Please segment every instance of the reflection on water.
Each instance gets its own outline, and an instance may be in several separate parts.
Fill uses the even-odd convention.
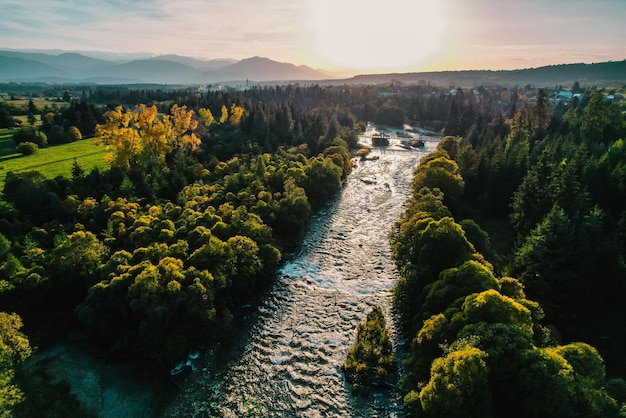
[[[171,416],[294,416],[305,417],[340,416],[401,416],[401,396],[399,390],[389,390],[366,397],[353,396],[345,382],[341,368],[348,350],[356,340],[356,326],[362,322],[373,305],[380,305],[385,311],[393,340],[395,334],[391,317],[391,292],[397,276],[391,257],[389,235],[393,223],[397,220],[410,193],[410,183],[413,169],[421,157],[434,149],[439,138],[420,135],[427,145],[422,149],[408,149],[392,142],[388,148],[374,148],[368,161],[358,161],[344,188],[336,201],[315,215],[301,251],[283,266],[271,291],[259,307],[250,336],[241,354],[218,376],[213,376],[207,368],[194,374],[193,390],[185,390],[177,407],[172,409]]]

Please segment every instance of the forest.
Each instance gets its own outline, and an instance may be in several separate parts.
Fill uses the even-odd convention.
[[[591,417],[624,416],[626,409],[623,351],[625,342],[621,326],[624,320],[625,190],[623,139],[626,131],[623,109],[606,100],[602,90],[588,92],[583,99],[551,105],[547,92],[539,89],[533,103],[510,108],[509,115],[488,119],[463,118],[474,110],[471,98],[456,96],[443,130],[455,134],[443,138],[436,152],[423,159],[415,172],[412,201],[397,226],[394,238],[394,255],[401,273],[394,298],[408,338],[412,340],[405,381],[406,401],[413,416],[492,417]]]
[[[54,400],[40,400],[19,367],[36,347],[46,347],[67,332],[80,332],[112,358],[130,358],[155,364],[165,373],[193,347],[225,341],[235,335],[242,310],[268,287],[284,256],[300,246],[310,216],[334,198],[351,170],[351,153],[367,120],[396,127],[408,122],[445,133],[437,151],[420,162],[413,183],[413,195],[401,220],[390,227],[399,276],[394,302],[403,337],[411,343],[403,381],[408,412],[416,416],[626,416],[626,366],[620,356],[626,344],[620,328],[624,318],[624,253],[626,234],[626,169],[624,108],[606,99],[607,91],[589,87],[569,102],[554,100],[545,89],[495,87],[471,89],[390,85],[380,86],[284,86],[198,91],[85,86],[56,88],[49,96],[63,98],[62,107],[12,106],[10,101],[0,103],[0,118],[7,127],[16,124],[17,116],[27,116],[28,125],[16,126],[14,140],[46,147],[94,136],[108,151],[109,169],[86,169],[76,163],[68,176],[48,178],[38,171],[8,172],[0,202],[0,410],[3,416],[32,416],[54,407]],[[375,310],[362,329],[385,345],[382,363],[392,369],[384,318]],[[360,338],[347,364],[363,370],[361,355],[372,357],[372,345]],[[388,373],[383,370],[358,376],[361,385]],[[43,89],[20,86],[19,95],[41,96]]]

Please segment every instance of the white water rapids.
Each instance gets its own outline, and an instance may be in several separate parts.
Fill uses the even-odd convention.
[[[410,195],[410,182],[414,168],[420,159],[435,148],[439,137],[421,133],[425,146],[421,148],[402,147],[398,139],[392,140],[390,146],[373,149],[366,161],[358,161],[336,200],[313,217],[301,251],[283,266],[272,288],[260,304],[243,351],[216,375],[212,367],[201,368],[188,378],[194,383],[184,386],[180,396],[168,412],[168,416],[214,416],[341,417],[402,416],[402,401],[399,389],[374,391],[370,396],[353,396],[341,369],[348,351],[356,341],[356,328],[375,304],[382,307],[394,342],[395,333],[391,310],[391,294],[398,274],[391,258],[389,235]]]

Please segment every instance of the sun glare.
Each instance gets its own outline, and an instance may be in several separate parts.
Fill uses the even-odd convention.
[[[436,0],[388,0],[384,1],[358,0],[311,0],[310,24],[313,36],[313,45],[321,65],[360,70],[380,71],[407,71],[416,69],[434,58],[443,44],[443,23],[441,8]]]

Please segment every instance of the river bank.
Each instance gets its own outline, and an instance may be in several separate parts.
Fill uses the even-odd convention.
[[[365,397],[353,396],[341,369],[347,352],[356,339],[356,328],[375,304],[381,306],[389,321],[391,338],[397,349],[396,332],[391,319],[391,293],[398,275],[391,257],[389,234],[410,194],[410,183],[413,171],[420,159],[435,148],[440,137],[419,133],[426,146],[419,149],[407,149],[393,142],[388,147],[373,147],[371,159],[357,162],[343,189],[335,201],[314,215],[300,252],[284,264],[272,288],[254,311],[249,332],[236,348],[228,365],[209,357],[199,371],[190,375],[182,388],[180,397],[169,406],[166,417],[207,416],[237,417],[242,416],[401,416],[402,402],[398,381],[385,390],[377,390]],[[371,145],[371,135],[360,138],[365,145]]]

